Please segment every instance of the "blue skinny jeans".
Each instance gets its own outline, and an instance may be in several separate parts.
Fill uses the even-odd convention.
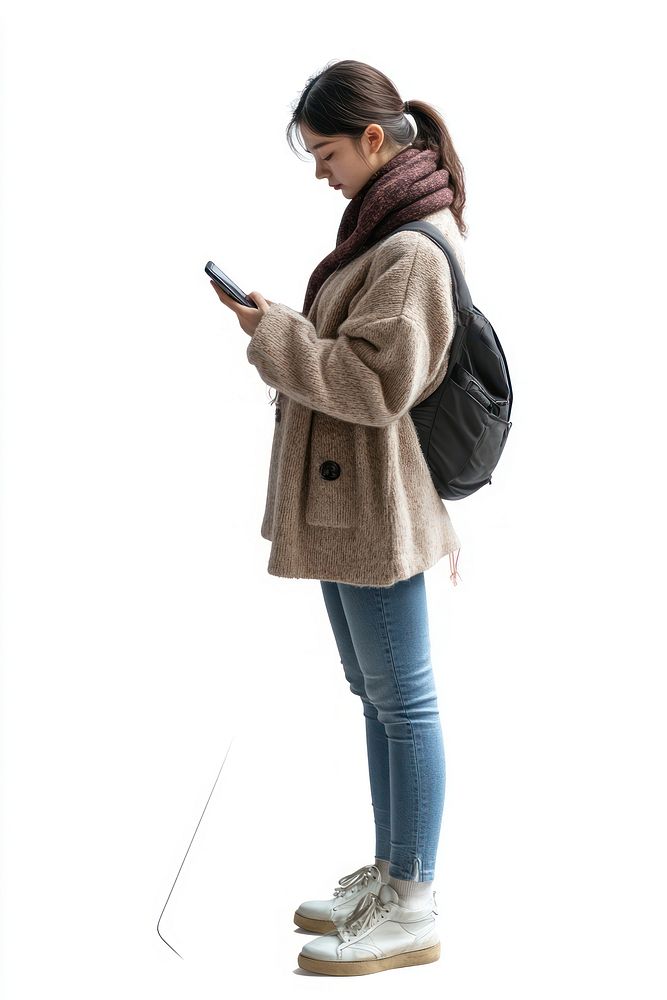
[[[444,804],[445,782],[444,747],[431,656],[424,572],[388,587],[366,587],[320,580],[322,591],[346,678],[353,693],[361,698],[365,720],[369,774],[376,835],[376,857],[390,861],[389,874],[395,878],[419,881],[433,881]]]

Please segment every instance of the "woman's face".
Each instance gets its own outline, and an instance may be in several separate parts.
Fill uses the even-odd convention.
[[[317,179],[325,178],[331,187],[339,186],[344,197],[352,199],[378,169],[401,150],[395,149],[390,151],[382,127],[377,124],[369,124],[361,138],[363,153],[370,164],[370,168],[358,153],[351,137],[344,135],[323,136],[311,131],[302,123],[299,127],[306,149],[314,157],[316,166],[315,174]]]

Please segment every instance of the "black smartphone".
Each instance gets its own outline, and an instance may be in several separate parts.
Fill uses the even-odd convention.
[[[211,261],[209,260],[205,266],[205,272],[231,297],[240,304],[250,307],[259,308],[255,302],[245,294],[239,286],[235,283]]]

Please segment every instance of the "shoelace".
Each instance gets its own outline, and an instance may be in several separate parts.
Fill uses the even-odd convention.
[[[366,865],[347,875],[342,877],[339,881],[339,887],[334,889],[334,896],[344,895],[350,887],[358,883],[362,883],[365,886],[378,871],[375,865]]]
[[[389,910],[381,901],[378,895],[369,891],[360,899],[349,915],[336,926],[343,939],[356,936],[378,923]]]

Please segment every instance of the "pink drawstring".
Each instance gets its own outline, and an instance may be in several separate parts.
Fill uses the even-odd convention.
[[[458,558],[460,551],[460,547],[456,552],[456,559],[454,559],[454,554],[452,553],[449,554],[450,566],[450,578],[454,587],[458,582],[456,578],[458,574],[460,581],[462,578],[458,572],[457,568]]]

